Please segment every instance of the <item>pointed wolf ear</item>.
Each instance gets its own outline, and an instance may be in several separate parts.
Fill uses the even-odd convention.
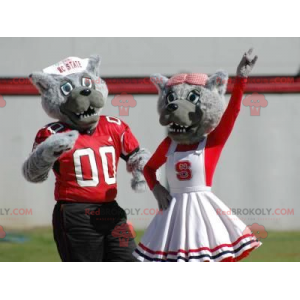
[[[222,70],[220,70],[208,78],[208,80],[206,84],[206,88],[212,91],[217,93],[221,96],[223,96],[225,93],[227,88],[228,78],[228,73]]]
[[[94,74],[95,76],[99,77],[100,75],[100,69],[101,59],[99,55],[91,55],[89,59],[88,65],[87,68],[88,72],[90,72]]]
[[[46,73],[40,72],[35,72],[31,74],[30,73],[29,77],[32,82],[37,88],[40,92],[41,94],[45,92],[47,90],[54,84],[54,79],[53,81],[52,75]]]
[[[154,84],[160,93],[163,90],[168,80],[168,78],[160,74],[154,74],[150,76],[150,79]]]

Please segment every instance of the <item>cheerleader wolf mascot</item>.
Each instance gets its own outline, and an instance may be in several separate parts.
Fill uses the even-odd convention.
[[[53,214],[53,224],[54,236],[60,256],[63,261],[135,261],[132,252],[136,246],[132,235],[129,239],[128,247],[121,247],[118,238],[111,235],[115,227],[126,227],[126,213],[115,201],[117,193],[117,166],[120,157],[127,161],[127,170],[133,174],[132,187],[135,191],[144,191],[146,184],[142,173],[144,165],[151,155],[144,149],[140,149],[138,142],[127,125],[117,118],[101,115],[101,111],[107,99],[108,91],[106,84],[100,77],[100,57],[92,56],[88,59],[83,59],[71,57],[43,70],[32,74],[31,79],[42,95],[42,105],[47,114],[58,121],[47,125],[37,133],[32,153],[23,165],[23,175],[29,182],[38,183],[46,180],[51,169],[53,170],[56,178],[55,189],[55,198],[57,202]]]
[[[160,145],[144,168],[144,174],[148,184],[158,202],[160,208],[164,212],[156,215],[135,251],[134,256],[141,261],[201,262],[228,261],[237,261],[243,258],[260,245],[253,234],[249,231],[245,233],[246,225],[236,217],[232,218],[217,212],[229,211],[228,207],[221,202],[211,191],[213,175],[222,150],[232,130],[239,112],[244,88],[248,76],[256,62],[257,57],[251,58],[251,48],[243,57],[237,69],[237,76],[231,98],[226,111],[224,96],[229,75],[221,70],[210,77],[204,74],[182,74],[176,75],[169,79],[160,75],[151,76],[152,80],[159,90],[158,111],[160,115],[160,124],[168,127],[168,136]],[[170,192],[157,181],[155,171],[165,163]]]

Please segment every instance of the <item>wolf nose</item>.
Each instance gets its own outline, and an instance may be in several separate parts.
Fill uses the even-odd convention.
[[[178,105],[173,103],[172,103],[167,106],[167,110],[170,110],[168,111],[172,112],[178,109]]]
[[[80,94],[84,96],[89,96],[91,94],[91,90],[89,89],[85,89],[81,91]]]

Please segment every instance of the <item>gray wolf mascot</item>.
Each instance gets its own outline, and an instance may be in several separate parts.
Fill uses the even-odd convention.
[[[161,125],[167,127],[168,136],[161,144],[144,168],[144,175],[163,213],[156,215],[134,253],[140,261],[169,261],[182,262],[223,261],[237,261],[245,257],[260,244],[252,233],[246,230],[246,225],[235,216],[228,215],[229,208],[211,192],[212,181],[214,172],[222,150],[233,128],[240,109],[243,92],[247,79],[258,57],[250,58],[251,50],[243,56],[237,70],[237,75],[232,95],[226,110],[224,95],[226,91],[228,76],[226,72],[219,71],[209,77],[205,74],[178,74],[169,79],[161,75],[153,75],[152,80],[159,90],[158,109]],[[161,185],[155,175],[156,170],[166,163],[166,172],[170,191]]]
[[[43,107],[46,113],[57,121],[47,125],[37,133],[32,153],[23,164],[23,175],[29,182],[38,183],[46,180],[50,171],[53,170],[56,179],[55,188],[55,198],[57,202],[53,214],[53,224],[54,236],[62,261],[133,261],[132,251],[135,247],[133,236],[127,234],[130,229],[127,225],[125,211],[119,206],[115,200],[117,193],[117,166],[120,157],[127,162],[127,170],[133,174],[131,185],[134,191],[140,192],[145,191],[146,185],[142,171],[149,157],[149,152],[144,149],[140,149],[139,144],[127,124],[115,117],[100,115],[108,96],[108,90],[106,84],[100,77],[100,56],[94,55],[87,59],[71,57],[43,70],[29,75],[32,81],[41,94]],[[124,234],[128,239],[127,247],[121,247],[119,239],[111,234],[116,227],[124,229]]]

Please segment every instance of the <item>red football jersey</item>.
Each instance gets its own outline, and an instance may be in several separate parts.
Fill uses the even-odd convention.
[[[139,149],[139,144],[127,124],[115,117],[101,116],[98,124],[94,131],[90,133],[80,133],[73,149],[61,155],[53,166],[53,170],[56,178],[55,189],[55,199],[60,200],[77,202],[100,203],[113,201],[116,197],[117,193],[117,167],[120,156],[125,159],[132,153]],[[36,137],[34,147],[46,140],[51,134],[66,132],[72,130],[66,123],[55,122],[46,126],[39,131]]]

